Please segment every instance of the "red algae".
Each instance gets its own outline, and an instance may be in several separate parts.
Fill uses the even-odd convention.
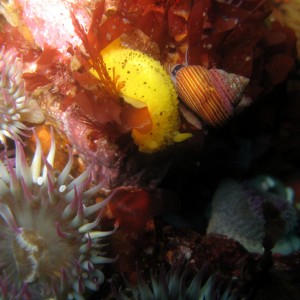
[[[106,16],[104,10],[103,3],[99,3],[94,13],[94,21],[92,24],[88,35],[91,42],[92,41],[95,48],[98,52],[106,47],[109,43],[117,38],[124,33],[129,32],[135,29],[140,29],[154,41],[159,45],[160,49],[164,49],[167,40],[166,13],[165,3],[159,3],[159,1],[145,0],[126,0],[119,2],[116,11],[109,11],[109,15]]]
[[[34,72],[25,72],[22,76],[26,83],[26,89],[30,92],[34,92],[38,88],[45,88],[49,90],[53,93],[58,92],[62,95],[66,95],[74,93],[75,81],[72,76],[72,72],[70,66],[70,58],[62,55],[58,50],[50,46],[46,45],[43,51],[39,56],[36,62],[37,66]]]
[[[0,33],[0,44],[6,48],[7,50],[12,48],[16,50],[18,52],[19,56],[22,56],[24,62],[32,62],[36,60],[38,58],[42,51],[38,46],[36,46],[32,39],[26,39],[23,34],[19,30],[17,27],[14,27],[7,23],[5,23],[1,26]]]
[[[116,221],[118,225],[123,230],[130,232],[139,230],[142,231],[146,224],[150,219],[153,215],[151,207],[153,205],[150,193],[145,190],[132,187],[124,187],[120,188],[117,188],[114,196],[108,205],[108,208],[113,217]]]
[[[275,22],[267,26],[265,21],[270,13],[270,8],[267,1],[256,1],[240,2],[239,4],[207,1],[205,6],[204,2],[196,1],[192,9],[188,23],[188,61],[189,64],[199,64],[206,67],[220,68],[227,71],[250,78],[247,94],[255,100],[259,94],[270,91],[273,86],[284,80],[294,67],[294,61],[296,56],[295,45],[295,36],[292,30],[282,26]],[[280,73],[282,77],[278,78],[262,75],[266,73],[271,74],[267,71],[272,68],[279,68],[279,60],[281,64],[281,68],[276,72],[272,72],[273,75]],[[272,36],[275,44],[272,47],[265,41],[272,38]],[[282,38],[280,41],[273,38],[279,34]],[[196,18],[200,15],[200,21]],[[279,52],[281,55],[280,59],[278,56]]]

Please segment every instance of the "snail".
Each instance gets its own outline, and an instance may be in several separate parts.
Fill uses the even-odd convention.
[[[176,65],[171,73],[175,76],[176,89],[181,100],[204,121],[212,126],[217,127],[226,123],[233,113],[235,108],[242,98],[244,92],[250,79],[219,69],[207,69],[201,66],[193,65],[180,67]]]

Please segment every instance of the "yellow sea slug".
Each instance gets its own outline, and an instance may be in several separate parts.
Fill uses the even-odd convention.
[[[120,90],[120,96],[127,102],[136,107],[142,107],[147,106],[152,122],[152,128],[150,132],[146,133],[142,133],[136,129],[132,129],[132,136],[136,145],[139,147],[139,151],[147,153],[152,153],[158,151],[175,142],[179,142],[184,140],[192,135],[188,133],[178,133],[180,122],[179,118],[177,94],[172,81],[167,73],[159,62],[139,51],[122,47],[117,41],[110,45],[101,52],[108,72],[112,79],[118,78],[118,82],[124,83]],[[96,72],[92,71],[91,72],[97,77]]]

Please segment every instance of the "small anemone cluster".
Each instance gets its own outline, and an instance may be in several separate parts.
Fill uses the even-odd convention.
[[[36,136],[36,149],[30,165],[26,160],[24,150],[20,142],[16,140],[16,151],[14,161],[6,157],[0,161],[0,292],[0,299],[84,299],[83,294],[88,290],[97,290],[104,279],[104,275],[97,265],[114,261],[104,256],[104,250],[105,244],[101,241],[115,231],[101,231],[99,227],[102,209],[112,196],[107,197],[104,201],[87,206],[87,202],[99,191],[99,185],[90,188],[90,170],[88,169],[75,179],[70,174],[73,163],[73,157],[70,152],[69,160],[60,173],[53,170],[53,164],[55,153],[55,140],[52,132],[51,145],[47,158],[42,154],[41,143]],[[88,220],[90,216],[94,219]]]
[[[0,51],[0,143],[6,144],[6,139],[8,138],[20,140],[20,136],[24,135],[24,131],[29,129],[24,123],[38,124],[44,122],[44,116],[36,100],[29,97],[26,92],[24,86],[24,82],[21,77],[23,73],[23,65],[22,60],[18,57],[17,52],[13,49],[6,51],[3,47]]]
[[[159,273],[159,275],[151,273],[149,285],[145,279],[138,270],[138,282],[136,288],[127,283],[128,287],[133,295],[127,296],[125,291],[118,292],[113,286],[113,293],[117,300],[127,300],[131,299],[140,300],[218,300],[235,300],[236,297],[231,288],[230,284],[224,288],[223,281],[218,279],[216,274],[213,274],[207,278],[206,273],[206,268],[201,269],[191,276],[191,269],[184,265],[182,258],[178,263],[173,264],[170,270],[166,274],[162,269]]]
[[[300,247],[300,237],[296,234],[297,222],[297,213],[293,203],[293,197],[292,190],[284,186],[280,181],[269,176],[259,176],[257,178],[240,183],[232,179],[225,179],[221,181],[213,197],[211,216],[207,230],[208,234],[212,233],[225,235],[237,241],[241,244],[250,252],[259,253],[263,253],[265,249],[264,244],[267,238],[272,240],[272,252],[284,255],[299,251]]]

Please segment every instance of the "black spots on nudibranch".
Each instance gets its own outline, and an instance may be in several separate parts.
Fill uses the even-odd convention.
[[[126,58],[122,63],[121,68],[124,69],[125,69],[128,61]]]

